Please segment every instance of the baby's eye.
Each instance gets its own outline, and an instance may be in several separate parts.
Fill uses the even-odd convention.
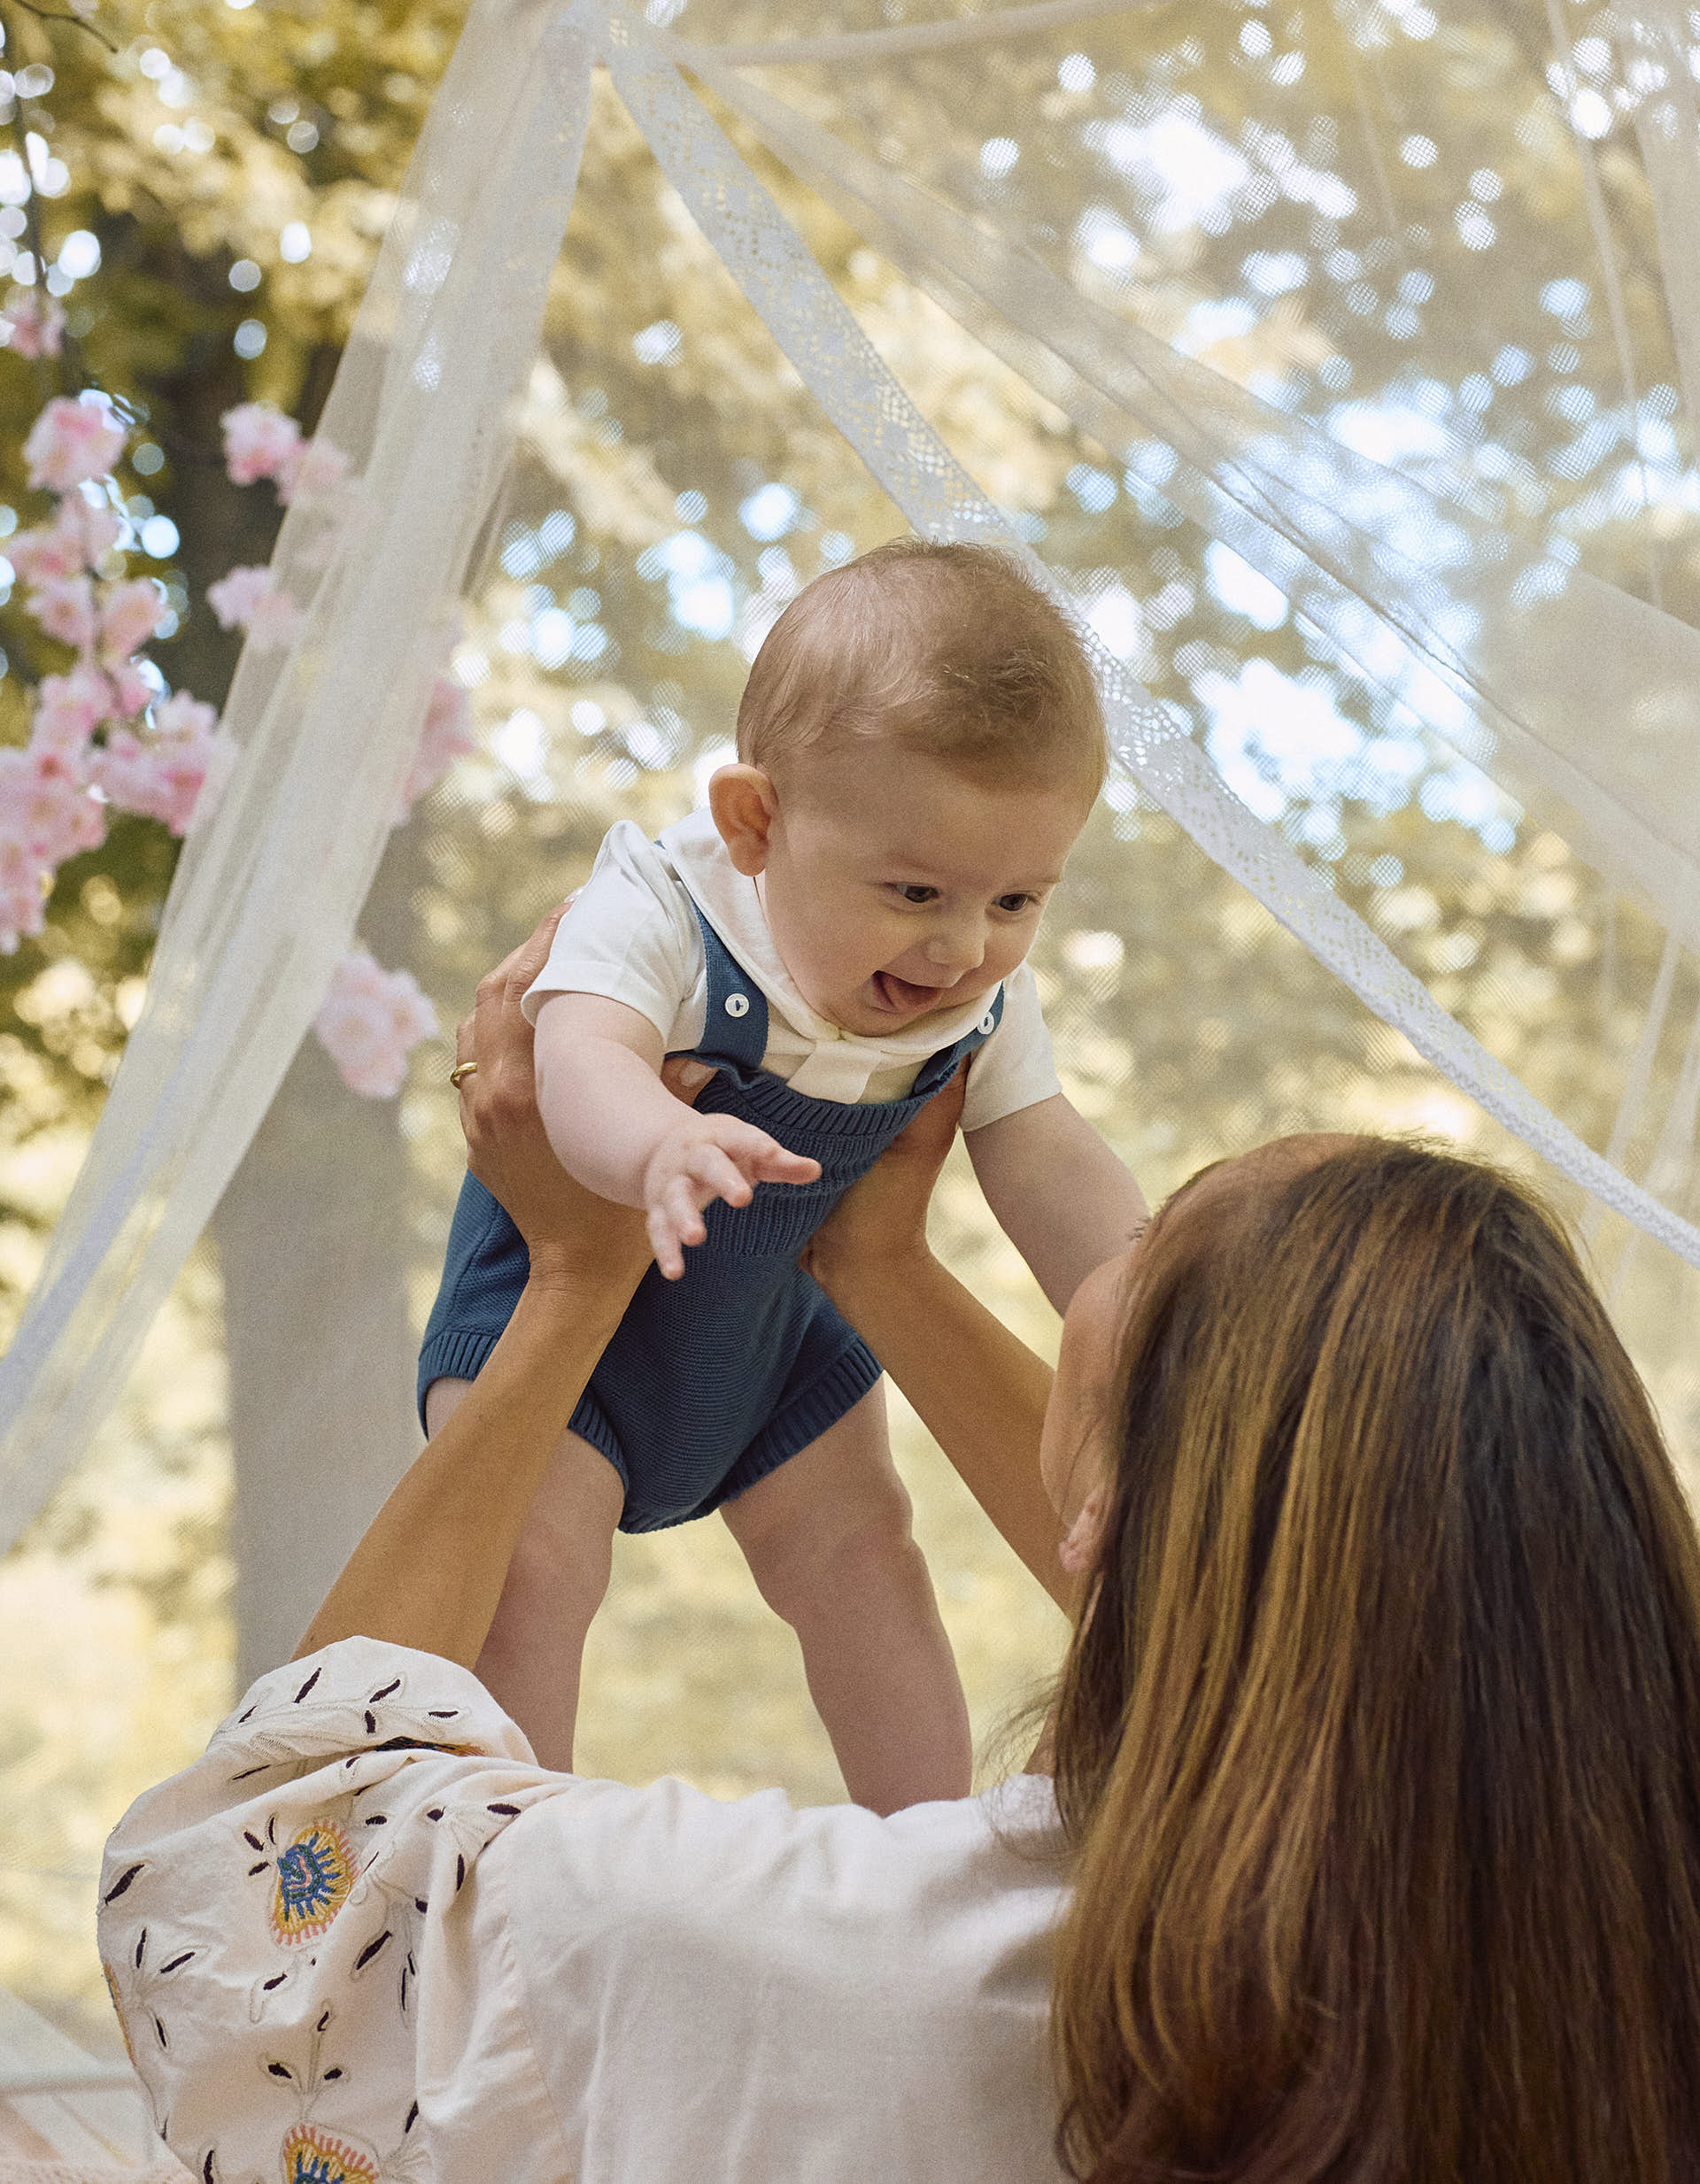
[[[1039,899],[1033,893],[1019,892],[1004,895],[996,899],[996,907],[1007,915],[1016,915],[1024,913],[1035,905]]]
[[[935,887],[923,884],[895,884],[895,891],[904,901],[913,904],[919,905],[930,902],[937,899],[939,891]]]

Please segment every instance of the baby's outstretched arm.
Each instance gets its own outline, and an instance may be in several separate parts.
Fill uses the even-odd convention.
[[[1053,1306],[1062,1313],[1086,1277],[1105,1262],[1126,1251],[1149,1216],[1147,1203],[1136,1180],[1095,1131],[1060,1092],[964,1135],[976,1174],[992,1212],[1035,1275]]]
[[[603,1199],[645,1208],[650,1241],[662,1275],[675,1280],[684,1273],[683,1246],[705,1239],[702,1209],[717,1197],[736,1207],[749,1203],[757,1181],[808,1184],[821,1173],[817,1161],[789,1152],[766,1133],[730,1115],[697,1113],[674,1098],[661,1083],[662,1037],[641,1012],[599,996],[561,992],[548,997],[538,1012],[535,1050],[538,1107],[550,1144],[568,1172]]]

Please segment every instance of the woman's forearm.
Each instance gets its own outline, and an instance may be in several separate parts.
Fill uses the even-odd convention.
[[[817,1273],[835,1305],[866,1339],[1004,1539],[1057,1604],[1072,1613],[1077,1586],[1058,1563],[1059,1526],[1040,1478],[1039,1440],[1054,1376],[1049,1368],[924,1249],[856,1267],[823,1265]]]
[[[410,1468],[373,1520],[302,1640],[296,1657],[352,1634],[397,1642],[474,1667],[489,1632],[522,1521],[557,1442],[636,1285],[594,1272],[541,1278],[535,1271],[506,1329],[468,1393]]]

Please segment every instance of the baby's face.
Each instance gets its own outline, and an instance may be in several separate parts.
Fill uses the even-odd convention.
[[[775,942],[792,977],[814,1008],[850,1033],[877,1038],[989,993],[1027,955],[1044,906],[1093,801],[1079,784],[1045,786],[987,783],[894,742],[874,739],[821,754],[807,751],[791,761],[777,795],[760,884]]]

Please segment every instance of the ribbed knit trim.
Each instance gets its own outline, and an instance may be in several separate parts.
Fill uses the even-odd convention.
[[[429,1387],[437,1378],[449,1378],[469,1380],[475,1378],[499,1338],[501,1328],[491,1331],[443,1329],[429,1335],[421,1351],[416,1384],[416,1403],[421,1430],[426,1432],[425,1402]]]
[[[741,1456],[699,1515],[737,1497],[811,1444],[853,1408],[881,1378],[882,1366],[866,1345],[857,1337],[839,1358],[777,1415]]]

